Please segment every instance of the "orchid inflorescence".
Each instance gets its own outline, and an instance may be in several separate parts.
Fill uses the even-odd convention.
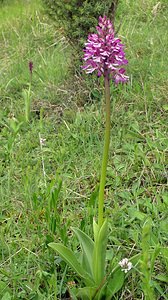
[[[120,82],[124,83],[128,81],[129,77],[125,75],[125,70],[122,66],[126,65],[129,62],[125,58],[124,45],[122,44],[120,39],[115,37],[115,33],[111,21],[105,16],[103,17],[99,17],[99,24],[96,28],[98,33],[90,34],[88,37],[87,43],[85,43],[84,56],[83,60],[85,61],[85,65],[81,67],[88,73],[92,73],[97,70],[97,76],[107,76],[111,75],[111,77],[116,84]]]
[[[29,71],[32,76],[33,70],[33,62],[31,61],[30,60],[28,65],[29,67]]]

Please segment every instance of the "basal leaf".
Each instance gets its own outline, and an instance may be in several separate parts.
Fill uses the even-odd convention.
[[[106,288],[106,295],[108,300],[111,300],[112,296],[119,291],[122,287],[124,283],[125,275],[124,277],[124,272],[119,268],[114,271],[114,272],[108,280]]]
[[[77,295],[76,295],[78,299],[86,300],[90,300],[93,299],[94,294],[95,296],[96,290],[98,288],[94,287],[86,287],[82,288],[79,288],[78,291]]]
[[[107,244],[108,226],[107,220],[106,218],[103,224],[98,232],[97,237],[95,241],[94,251],[93,256],[93,267],[94,279],[96,283],[96,285],[99,285],[103,279],[105,275],[105,266],[106,252]]]
[[[89,282],[93,282],[89,280],[89,274],[87,274],[85,270],[84,270],[82,266],[77,259],[75,255],[72,251],[72,250],[67,248],[67,247],[60,243],[49,243],[49,246],[54,250],[59,253],[59,254],[64,261],[82,278],[88,281]]]
[[[73,228],[73,230],[77,237],[79,241],[83,252],[84,262],[84,266],[87,272],[92,276],[93,276],[92,263],[93,265],[93,259],[94,243],[91,238],[82,231],[81,230],[77,228]]]

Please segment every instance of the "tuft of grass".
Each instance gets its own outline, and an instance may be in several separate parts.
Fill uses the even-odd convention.
[[[50,23],[44,14],[43,8],[40,1],[37,1],[36,3],[28,1],[24,3],[21,1],[17,1],[11,4],[5,4],[1,11],[2,17],[2,23],[0,23],[1,33],[0,38],[3,48],[0,55],[1,79],[1,93],[4,99],[8,101],[11,96],[16,99],[16,105],[20,106],[22,91],[27,85],[29,82],[29,73],[28,64],[31,59],[34,65],[32,85],[34,93],[46,101],[51,100],[56,93],[58,93],[58,84],[63,83],[66,78],[68,62],[69,62],[69,53],[68,46],[65,40],[59,32],[55,30],[54,25]],[[38,102],[39,98],[34,101]]]

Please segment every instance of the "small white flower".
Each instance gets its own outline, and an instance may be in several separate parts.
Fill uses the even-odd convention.
[[[121,270],[125,272],[126,274],[130,269],[131,271],[132,266],[133,266],[131,262],[128,262],[130,261],[126,258],[122,259],[119,263],[120,267],[121,265]]]
[[[41,145],[45,145],[45,143],[46,139],[42,138],[40,138],[40,143]]]

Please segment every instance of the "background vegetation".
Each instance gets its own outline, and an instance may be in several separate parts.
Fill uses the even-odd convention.
[[[117,6],[118,0],[107,0],[103,2],[99,0],[90,1],[82,0],[77,0],[69,1],[65,0],[61,1],[57,0],[43,0],[46,10],[51,17],[55,20],[58,27],[62,29],[64,34],[68,39],[71,45],[73,45],[74,49],[80,53],[84,43],[87,37],[89,32],[95,32],[95,28],[97,23],[98,16],[105,15],[109,17],[114,19],[114,14],[116,10]]]
[[[68,297],[67,290],[74,280],[78,285],[78,280],[71,271],[47,246],[48,242],[61,240],[75,248],[78,244],[69,227],[77,225],[90,234],[90,223],[96,210],[95,206],[96,190],[99,179],[104,130],[101,87],[88,92],[84,87],[83,79],[76,77],[70,78],[69,71],[73,50],[51,19],[46,15],[41,1],[19,1],[4,1],[0,6],[0,99],[1,103],[0,120],[1,139],[0,144],[0,178],[1,182],[0,193],[1,198],[0,205],[0,250],[2,254],[0,265],[0,295],[2,299],[62,299]],[[167,33],[168,5],[166,0],[128,1],[120,0],[116,17],[116,27],[121,24],[119,34],[125,44],[129,65],[127,71],[130,77],[130,84],[112,89],[112,102],[113,112],[112,119],[111,148],[106,189],[106,202],[107,214],[110,220],[109,255],[113,262],[145,251],[145,235],[142,234],[145,222],[150,219],[150,226],[147,243],[149,256],[147,260],[149,264],[148,272],[157,300],[168,299],[168,252],[167,248],[168,232],[167,220],[168,214],[168,152],[168,128],[167,124],[168,110],[167,96],[168,92],[167,63],[168,59],[166,53],[168,45]],[[143,299],[147,277],[142,267],[134,269],[116,299]],[[28,89],[29,79],[28,63],[31,59],[34,65],[31,92],[32,101],[31,112],[31,122],[25,123],[25,105],[22,91]],[[150,257],[150,249],[154,250],[155,255]]]

